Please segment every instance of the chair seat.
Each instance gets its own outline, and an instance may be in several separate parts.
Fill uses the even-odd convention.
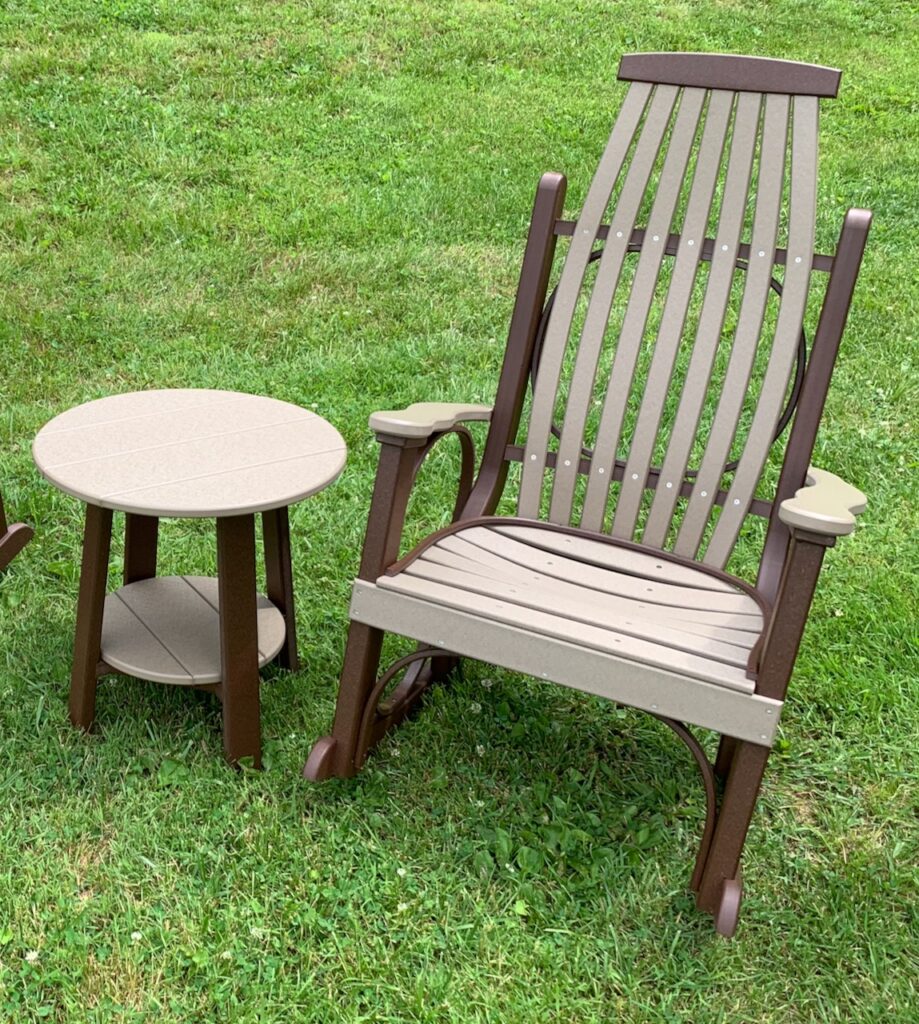
[[[461,654],[472,654],[500,665],[710,727],[724,728],[724,715],[738,698],[760,702],[746,666],[764,625],[760,603],[730,577],[690,565],[665,553],[533,523],[496,518],[457,528],[426,543],[374,584],[356,580],[351,614],[355,619]],[[489,654],[476,653],[487,634],[492,640]],[[758,715],[753,730],[761,741],[765,730]]]

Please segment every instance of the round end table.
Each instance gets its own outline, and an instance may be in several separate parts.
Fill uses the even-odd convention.
[[[70,698],[70,721],[87,730],[94,720],[97,678],[115,671],[155,681],[213,690],[222,700],[225,753],[232,763],[249,756],[260,765],[259,668],[273,661],[290,670],[298,667],[287,507],[329,485],[344,469],[347,446],[338,431],[320,416],[292,404],[262,396],[213,390],[177,389],[122,394],[87,403],[55,417],[36,435],[32,453],[41,474],[59,489],[87,503]],[[218,579],[194,576],[156,577],[158,521],[166,517],[216,518]],[[124,586],[105,596],[113,511],[125,512]],[[256,593],[254,514],[262,513],[267,595]]]

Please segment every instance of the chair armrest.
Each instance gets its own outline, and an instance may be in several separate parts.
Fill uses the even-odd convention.
[[[863,493],[833,474],[810,466],[806,478],[806,486],[798,490],[795,495],[780,504],[778,513],[780,520],[790,527],[834,537],[850,534],[855,528],[855,516],[866,509],[867,499]]]
[[[370,416],[369,425],[376,433],[405,438],[426,438],[437,432],[448,430],[465,421],[489,421],[492,414],[492,406],[435,402],[413,403],[403,410],[383,411],[375,412]]]

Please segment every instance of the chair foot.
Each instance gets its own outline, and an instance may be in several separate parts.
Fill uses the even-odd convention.
[[[715,929],[718,934],[726,938],[731,938],[736,932],[743,892],[743,886],[740,876],[724,880],[714,914]]]
[[[313,782],[322,782],[336,776],[335,765],[335,756],[338,743],[334,737],[326,735],[320,738],[312,748],[302,772],[304,778]]]

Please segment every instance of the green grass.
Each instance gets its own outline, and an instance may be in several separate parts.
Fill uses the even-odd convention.
[[[34,523],[38,536],[0,581],[0,1021],[825,1022],[917,1019],[917,866],[916,449],[919,184],[919,21],[908,3],[776,0],[772,2],[279,3],[170,0],[15,0],[0,11],[0,478],[10,514]],[[845,68],[841,99],[824,107],[819,247],[831,247],[847,205],[873,207],[876,223],[815,461],[864,486],[872,502],[856,534],[829,556],[745,859],[747,898],[736,941],[718,940],[685,891],[702,802],[688,757],[663,728],[633,713],[469,663],[464,679],[432,694],[422,714],[387,741],[357,780],[310,788],[298,775],[312,739],[328,729],[376,452],[365,422],[370,411],[425,398],[491,401],[535,182],[544,169],[565,170],[571,182],[570,210],[579,206],[623,91],[614,80],[619,54],[642,49],[726,50],[786,56]],[[113,391],[170,386],[229,387],[314,405],[343,431],[352,453],[342,480],[292,512],[303,671],[264,684],[265,772],[237,774],[222,765],[217,706],[208,696],[117,678],[102,685],[96,733],[84,738],[68,727],[66,705],[82,508],[41,481],[30,460],[30,438],[57,411]],[[163,571],[214,571],[213,525],[174,521],[163,529]],[[442,521],[455,463],[446,455],[425,471],[413,512],[413,537]]]

